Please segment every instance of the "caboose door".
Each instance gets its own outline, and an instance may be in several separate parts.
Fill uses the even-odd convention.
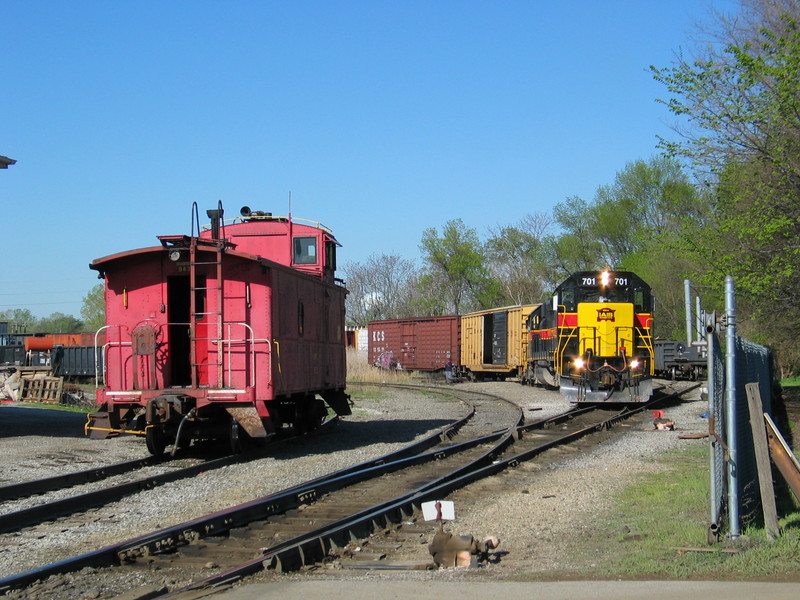
[[[169,329],[168,352],[169,362],[167,366],[169,378],[165,383],[165,387],[175,387],[191,385],[190,333],[190,280],[187,274],[167,277],[167,302]]]

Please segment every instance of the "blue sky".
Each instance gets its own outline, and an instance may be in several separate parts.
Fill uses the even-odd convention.
[[[293,216],[317,220],[332,228],[342,245],[338,264],[364,260],[372,253],[397,254],[416,261],[422,232],[457,217],[484,236],[489,226],[514,224],[527,213],[547,212],[570,196],[589,200],[630,161],[655,156],[656,134],[669,135],[670,114],[654,100],[667,94],[649,73],[648,65],[669,66],[678,50],[691,48],[693,24],[708,21],[708,9],[731,10],[731,0],[417,1],[56,1],[29,0],[4,3],[0,20],[3,60],[0,70],[0,154],[19,161],[0,174],[4,243],[0,309],[28,308],[38,317],[60,312],[78,316],[83,296],[99,281],[87,265],[97,257],[157,243],[156,235],[191,233],[191,204],[196,201],[202,214],[221,200],[228,216],[237,216],[240,206],[286,214],[291,193]]]

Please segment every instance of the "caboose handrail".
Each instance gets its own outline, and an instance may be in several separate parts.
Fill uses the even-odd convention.
[[[100,388],[99,387],[98,359],[98,347],[99,335],[102,331],[111,327],[112,326],[106,325],[101,327],[95,332],[94,339],[94,349],[95,383],[96,389]],[[103,380],[105,384],[105,380],[106,382],[105,375],[106,377],[105,369],[106,359],[105,361],[106,356],[104,354],[104,359],[103,363],[104,367]],[[107,344],[103,344],[103,349],[105,350]]]
[[[108,385],[108,381],[107,377],[109,364],[109,350],[112,346],[116,347],[133,346],[132,341],[123,341],[121,331],[119,332],[117,341],[112,341],[107,338],[106,343],[102,344],[103,368],[103,379],[104,385]],[[99,388],[98,355],[98,343],[99,335],[103,330],[113,328],[122,329],[122,325],[107,325],[101,327],[96,331],[95,336],[94,350],[95,358],[95,381],[96,389]],[[122,357],[120,354],[120,361],[122,361]],[[151,319],[146,319],[143,321],[148,321]]]
[[[332,233],[332,229],[318,221],[291,216],[269,215],[259,215],[253,214],[246,217],[238,216],[231,219],[223,220],[220,224],[230,223],[230,224],[247,221],[256,221],[260,220],[271,221],[271,220],[305,224],[315,227],[327,233]],[[203,231],[211,229],[211,223],[202,226]]]
[[[254,331],[251,325],[243,322],[230,322],[225,324],[227,327],[227,338],[218,340],[210,340],[214,344],[219,343],[221,347],[226,348],[225,353],[227,357],[227,380],[230,385],[232,373],[232,349],[231,347],[233,343],[250,343],[250,381],[249,385],[255,388],[256,382],[255,347],[256,343],[267,343],[267,354],[271,354],[271,343],[269,339],[261,338],[255,338]],[[232,337],[231,326],[241,326],[245,328],[250,332],[250,336],[241,339]],[[271,383],[271,361],[268,361],[267,376],[266,384]]]

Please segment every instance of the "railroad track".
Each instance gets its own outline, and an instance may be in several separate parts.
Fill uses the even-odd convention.
[[[148,490],[164,484],[190,478],[202,473],[258,459],[264,454],[260,450],[212,458],[187,457],[184,451],[176,458],[166,453],[161,456],[152,456],[62,475],[0,487],[0,500],[8,506],[10,501],[44,495],[43,501],[18,502],[22,507],[0,515],[0,534],[14,532],[42,523],[100,507],[144,490]],[[66,497],[49,499],[47,494],[98,482],[108,482],[99,488],[80,492]],[[125,476],[153,468],[158,472],[131,478]],[[273,443],[272,448],[299,438],[292,435]],[[338,420],[331,419],[323,423],[322,430],[334,426]],[[213,452],[216,447],[202,448],[201,453]],[[70,526],[78,526],[81,520],[79,516]]]
[[[520,413],[502,428],[462,442],[454,441],[455,432],[474,419],[474,414],[428,438],[428,445],[438,438],[435,448],[420,455],[407,456],[416,450],[405,449],[405,457],[390,456],[329,475],[237,507],[146,535],[0,581],[0,592],[19,588],[50,575],[76,571],[88,566],[112,568],[115,577],[126,578],[125,571],[140,572],[148,566],[155,566],[160,573],[177,573],[173,579],[187,584],[174,591],[151,597],[188,598],[203,590],[226,584],[266,568],[292,569],[338,556],[353,539],[365,538],[375,529],[390,529],[413,518],[421,502],[440,498],[475,481],[498,473],[548,449],[607,427],[650,406],[644,404],[640,409],[585,423],[589,410],[573,411],[556,419],[545,419],[531,425],[521,426]],[[196,581],[197,573],[206,570],[216,571],[212,576]],[[499,398],[484,395],[485,402],[497,404]]]

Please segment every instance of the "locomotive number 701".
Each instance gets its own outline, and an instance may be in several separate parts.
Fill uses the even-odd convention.
[[[581,285],[586,286],[597,286],[597,277],[582,277]],[[613,281],[615,286],[628,286],[629,284],[628,279],[623,277],[615,277]]]

